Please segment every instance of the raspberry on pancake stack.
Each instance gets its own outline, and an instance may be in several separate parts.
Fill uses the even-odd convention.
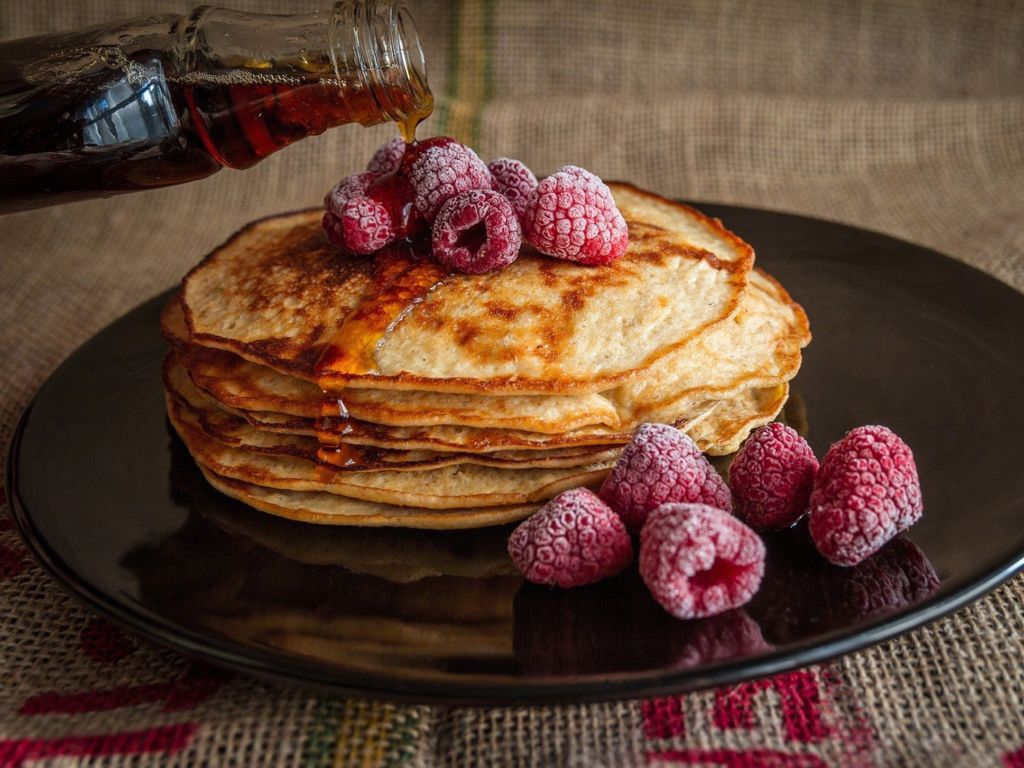
[[[346,178],[327,195],[324,210],[273,216],[243,228],[190,272],[164,311],[162,327],[170,346],[164,374],[169,419],[212,486],[265,512],[316,523],[465,529],[522,519],[562,489],[599,486],[637,426],[646,422],[668,423],[688,433],[704,453],[733,453],[752,429],[773,419],[784,404],[810,334],[806,315],[776,280],[754,267],[754,250],[714,219],[628,184],[606,183],[571,165],[540,181],[518,161],[500,158],[486,165],[470,149],[446,139],[431,139],[404,150],[392,142],[375,155],[368,171]]]

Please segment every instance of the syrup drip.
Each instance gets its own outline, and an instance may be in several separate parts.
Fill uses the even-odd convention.
[[[415,257],[414,243],[398,244],[375,255],[374,284],[371,296],[349,314],[322,353],[314,369],[317,376],[327,373],[362,374],[372,372],[374,365],[373,354],[380,341],[405,312],[425,297],[447,274],[433,262]],[[332,467],[369,468],[380,464],[380,451],[337,441],[337,437],[370,432],[370,427],[352,419],[342,397],[324,391],[320,418],[316,420],[315,431],[320,445],[317,451],[318,477],[327,482],[334,473]],[[414,216],[411,191],[404,174],[393,173],[377,182],[376,196],[388,209],[400,237],[410,237],[416,234],[417,222]],[[412,159],[417,126],[433,111],[433,96],[427,91],[420,95],[425,108],[419,112],[412,112],[396,123]]]
[[[400,134],[407,145],[414,144],[418,125],[432,113],[434,105],[433,95],[426,87],[417,90],[418,102],[421,108],[417,111],[412,110],[403,118],[396,121]]]
[[[358,446],[344,444],[336,448],[320,447],[317,452],[317,463],[350,469],[363,468],[369,468],[375,464],[370,458],[366,450]]]

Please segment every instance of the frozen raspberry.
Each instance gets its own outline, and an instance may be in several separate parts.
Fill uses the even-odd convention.
[[[719,614],[747,603],[758,590],[763,576],[765,563],[765,546],[757,534],[728,512],[703,504],[668,503],[660,506],[650,513],[641,533],[639,572],[655,599],[673,616],[683,619],[700,618]]]
[[[894,433],[883,426],[863,426],[852,430],[830,447],[821,464],[810,498],[809,532],[818,550],[831,562],[845,566],[855,565],[882,547],[886,542],[918,520],[923,510],[921,489],[911,449]]]
[[[590,265],[607,264],[619,258],[625,253],[628,243],[628,229],[608,187],[595,175],[579,167],[567,165],[539,183],[526,211],[526,239],[539,251],[551,256]]]
[[[438,213],[433,225],[432,246],[434,258],[447,268],[470,274],[480,274],[506,266],[517,258],[522,241],[521,227],[510,202],[498,192],[487,190],[472,190],[455,196],[446,201]]]
[[[704,503],[727,511],[733,509],[729,488],[689,437],[672,426],[662,424],[646,423],[637,428],[630,443],[626,447],[600,489],[599,496],[618,513],[629,529],[635,532],[641,529],[650,511],[666,502]]]
[[[328,211],[324,214],[322,225],[329,239],[347,253],[363,255],[375,252],[394,240],[395,236],[388,212],[381,204],[365,196],[358,196],[350,199],[343,205],[338,216]]]
[[[791,526],[806,512],[818,462],[807,442],[791,427],[775,422],[755,431],[736,455],[729,468],[729,484],[732,492],[735,514],[751,526],[762,529],[779,529]]]
[[[348,175],[339,181],[326,195],[324,201],[324,208],[335,216],[340,216],[342,208],[350,199],[364,195],[372,182],[376,179],[376,175],[370,172]]]
[[[561,493],[516,528],[509,538],[508,551],[517,567],[529,581],[542,584],[551,584],[566,588],[597,582],[622,570],[632,561],[632,550],[630,538],[620,519],[590,491],[583,487]]]
[[[400,172],[406,176],[413,192],[413,203],[417,216],[431,223],[444,203],[450,198],[460,193],[472,190],[492,190],[492,179],[487,167],[472,149],[445,137],[420,142],[407,152]]]
[[[532,171],[519,160],[503,157],[492,160],[488,165],[494,184],[494,189],[506,197],[511,203],[521,223],[525,221],[526,212],[530,201],[538,185],[538,181]]]
[[[367,171],[376,175],[381,176],[392,173],[398,169],[405,151],[406,143],[402,138],[396,137],[378,148],[368,164]]]

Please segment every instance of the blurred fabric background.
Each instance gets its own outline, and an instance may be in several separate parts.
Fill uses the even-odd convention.
[[[967,3],[747,0],[664,2],[467,0],[410,2],[426,51],[438,109],[420,135],[449,133],[472,144],[483,157],[518,156],[541,176],[570,161],[610,179],[626,179],[668,196],[800,212],[878,230],[930,246],[1024,288],[1024,3],[1002,0]],[[375,147],[397,133],[388,126],[343,128],[297,143],[246,172],[225,171],[197,184],[0,217],[0,341],[6,357],[0,387],[0,439],[6,444],[20,412],[42,380],[74,347],[131,307],[174,284],[203,254],[253,217],[318,204],[333,181],[362,167]],[[793,745],[777,714],[781,699],[770,698],[756,725],[720,738],[710,731],[660,730],[649,703],[510,710],[445,710],[334,700],[233,679],[197,706],[198,729],[174,753],[181,762],[308,764],[354,755],[353,764],[480,764],[494,757],[502,764],[631,764],[645,761],[653,745],[736,750],[739,743],[772,749]],[[853,735],[833,743],[823,737],[806,749],[825,763],[1024,766],[1024,581],[1018,580],[940,624],[811,672]],[[97,667],[78,653],[80,634],[95,621],[18,554],[13,532],[0,529],[0,541],[22,565],[0,590],[0,739],[49,739],[171,722],[166,710],[153,706],[63,717],[27,718],[19,703],[39,691],[146,683],[182,673],[183,660],[145,647],[117,666]],[[0,0],[0,40],[161,11],[186,11],[193,5],[175,0],[84,0],[77,2]],[[229,7],[262,12],[291,12],[318,7],[307,1],[232,0]],[[686,697],[698,709],[718,694]]]

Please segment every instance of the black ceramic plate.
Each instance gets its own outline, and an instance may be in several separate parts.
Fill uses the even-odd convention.
[[[631,574],[592,587],[560,592],[521,584],[503,552],[507,529],[454,533],[328,529],[271,518],[210,490],[166,426],[160,381],[161,341],[157,328],[161,297],[148,302],[104,330],[72,355],[41,389],[19,427],[8,465],[8,486],[18,526],[37,557],[67,589],[100,612],[163,645],[246,673],[351,692],[442,702],[531,702],[644,696],[734,682],[826,659],[899,634],[963,605],[1009,577],[1024,564],[1024,474],[1020,469],[1024,413],[1024,296],[989,277],[929,250],[868,232],[801,217],[723,206],[704,206],[757,247],[759,263],[777,275],[809,312],[814,338],[794,387],[786,418],[805,431],[818,456],[850,427],[867,423],[885,423],[905,438],[915,451],[925,498],[925,517],[910,533],[855,569],[829,567],[809,546],[804,528],[767,537],[769,556],[765,582],[755,600],[741,610],[696,623],[675,621],[659,610]]]

